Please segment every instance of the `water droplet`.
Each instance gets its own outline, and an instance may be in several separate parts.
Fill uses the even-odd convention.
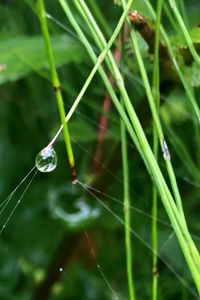
[[[36,157],[35,163],[37,168],[40,172],[50,172],[54,170],[56,168],[57,164],[57,156],[55,150],[51,147],[47,147],[43,149],[42,149]]]
[[[165,160],[170,160],[170,154],[167,143],[165,139],[163,139],[163,156]]]

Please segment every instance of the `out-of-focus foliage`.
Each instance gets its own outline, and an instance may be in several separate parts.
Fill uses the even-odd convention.
[[[43,37],[26,37],[22,36],[15,38],[14,36],[9,39],[6,36],[5,40],[1,39],[1,47],[0,51],[1,61],[3,61],[5,68],[1,75],[0,82],[1,84],[7,81],[14,81],[21,78],[25,76],[32,71],[40,72],[39,71],[44,68],[47,68],[48,64],[46,53],[44,47]],[[76,42],[72,38],[63,35],[53,37],[51,41],[54,46],[53,48],[54,54],[56,58],[56,63],[57,67],[61,66],[68,63],[73,62],[80,63],[85,57],[85,53],[82,49],[82,46]]]
[[[37,174],[11,218],[0,236],[0,300],[25,300],[29,299],[72,300],[77,299],[96,300],[113,299],[101,270],[120,299],[128,299],[123,225],[113,215],[105,210],[95,197],[85,192],[80,185],[74,187],[70,185],[69,167],[62,136],[55,147],[58,158],[57,170],[49,174]],[[1,202],[14,188],[34,165],[35,157],[40,150],[47,145],[60,123],[53,89],[49,80],[49,73],[38,19],[34,10],[34,1],[21,1],[7,0],[0,3],[0,64],[4,70],[0,74],[0,179]],[[97,141],[98,123],[101,115],[103,99],[106,93],[105,88],[97,74],[69,123],[78,176],[81,181],[88,183],[97,178],[97,187],[103,193],[95,193],[113,212],[123,218],[123,205],[118,202],[123,200],[122,176],[120,153],[120,124],[116,110],[112,106],[107,118],[109,123],[101,162],[101,170],[99,174],[93,174],[94,157]],[[189,106],[180,82],[169,81],[161,82],[161,114],[170,145],[171,154],[177,177],[190,230],[196,236],[199,231],[199,185],[199,133],[193,112]],[[152,272],[151,267],[151,218],[146,216],[151,214],[151,199],[152,183],[134,146],[129,144],[129,162],[132,205],[141,210],[143,214],[132,210],[132,218],[134,265],[134,273],[137,299],[151,299]],[[46,1],[47,11],[69,31],[64,30],[51,20],[48,21],[57,65],[65,101],[66,112],[68,111],[92,68],[92,63],[83,46],[77,38],[69,24],[57,1]],[[195,299],[189,289],[194,290],[191,279],[171,228],[159,222],[159,257],[167,262],[167,266],[159,259],[159,300]],[[127,91],[133,96],[133,103],[150,142],[152,138],[152,122],[134,53],[128,51],[129,40],[126,40],[124,70]],[[110,1],[95,1],[102,12],[112,32],[121,13],[121,7]],[[188,20],[195,38],[194,42],[199,44],[199,30],[195,29],[199,16],[200,5],[198,1],[185,1]],[[182,68],[187,68],[186,75],[192,86],[196,87],[194,92],[199,98],[199,71],[193,63],[187,67],[180,58]],[[1,229],[29,182],[25,181],[0,216]],[[152,59],[143,40],[141,44],[141,51],[144,56],[149,77],[152,75]],[[164,14],[163,21],[172,39],[176,51],[180,46],[176,41],[177,34]],[[74,14],[91,41],[91,45],[98,52],[86,27],[72,5]],[[142,14],[150,17],[144,1],[138,0],[133,8],[141,9]],[[159,202],[159,218],[168,222],[163,208]],[[85,219],[77,219],[82,208]],[[106,192],[118,201],[102,196]],[[185,286],[174,274],[182,278]],[[67,224],[64,217],[68,217]],[[179,155],[184,148],[184,153]],[[143,243],[138,240],[138,235]]]

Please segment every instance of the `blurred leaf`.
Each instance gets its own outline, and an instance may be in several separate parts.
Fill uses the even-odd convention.
[[[168,97],[167,96],[166,103],[163,105],[162,106],[160,111],[162,117],[166,123],[166,124],[173,123],[181,123],[185,121],[186,119],[190,118],[190,110],[188,109],[186,97],[184,92],[177,89],[172,91]]]
[[[43,68],[48,68],[48,64],[43,38],[42,36],[36,36],[32,37],[24,36],[17,37],[1,38],[0,53],[1,60],[0,64],[4,66],[5,70],[0,73],[0,84],[4,83],[7,81],[14,81],[22,77],[26,76],[29,72],[33,71],[37,71]],[[61,65],[73,62],[79,63],[85,59],[86,53],[83,49],[82,45],[76,41],[69,37],[65,35],[57,35],[51,38],[51,40],[53,45],[54,55],[57,67],[61,66]]]
[[[187,48],[188,47],[186,42],[185,38],[181,32],[180,34],[179,34],[175,36],[173,36],[172,40],[173,44],[177,47]],[[199,44],[200,42],[200,28],[198,27],[193,28],[192,30],[188,31],[189,34],[192,42],[194,43],[192,44]]]
[[[187,82],[189,82],[190,83],[192,87],[199,87],[200,85],[200,77],[199,66],[198,64],[194,62],[192,65],[193,66],[185,66],[184,69],[184,73],[187,80]]]

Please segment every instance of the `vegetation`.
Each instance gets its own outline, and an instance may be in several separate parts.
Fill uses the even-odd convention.
[[[199,108],[200,84],[200,34],[198,10],[198,1],[127,0],[109,1],[78,0],[70,1],[23,0],[19,1],[6,1],[0,4],[1,12],[0,80],[1,88],[0,116],[2,125],[0,130],[1,178],[0,231],[0,299],[24,300],[59,299],[161,299],[198,299],[200,292],[200,273],[198,204],[200,183],[199,159],[200,141],[200,112]]]

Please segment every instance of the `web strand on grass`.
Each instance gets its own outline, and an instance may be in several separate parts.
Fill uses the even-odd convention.
[[[13,215],[17,208],[21,202],[21,201],[29,188],[35,177],[38,171],[36,171],[33,175],[28,183],[25,188],[21,195],[17,201],[14,207],[9,214],[9,215],[6,220],[1,229],[0,230],[0,235],[1,235],[4,229],[5,229]],[[6,205],[6,207],[8,203],[7,201]],[[12,198],[8,199],[11,200],[11,199]]]
[[[82,188],[85,190],[97,200],[100,204],[102,206],[116,219],[124,226],[124,223],[122,219],[110,208],[93,193],[93,192],[97,193],[123,205],[123,203],[117,199],[88,185],[80,181],[77,182],[82,186]],[[22,199],[25,195],[27,191],[34,179],[37,173],[37,170],[33,175],[28,183],[19,199],[17,201],[9,216],[0,231],[0,235],[2,233],[5,228],[8,224],[14,213],[18,207]],[[184,279],[180,277],[180,275],[174,270],[172,266],[168,264],[162,256],[161,258],[157,252],[158,257],[160,258],[182,283],[195,298],[198,299],[198,297],[194,291],[187,283]],[[130,228],[129,229],[132,234],[136,236],[146,247],[152,251],[152,249],[150,245],[140,236]],[[33,171],[35,169],[35,165],[31,170],[24,178],[19,184],[17,187],[19,187],[28,177]],[[151,218],[151,216],[144,212],[140,211],[139,211],[131,206],[130,208],[135,210]],[[160,222],[170,228],[169,224],[158,219]],[[100,272],[100,274],[102,270],[97,261],[97,266]],[[17,188],[15,188],[15,192],[11,192],[12,197],[13,197],[15,193]],[[167,239],[163,245],[163,248],[166,243],[167,243],[168,239]],[[170,239],[171,235],[171,233],[169,237]]]
[[[128,230],[144,245],[152,252],[158,256],[169,269],[179,280],[188,290],[195,298],[195,299],[199,299],[199,297],[194,290],[188,284],[173,268],[166,260],[165,258],[160,256],[159,253],[154,253],[154,249],[137,233],[131,228],[129,226]],[[78,184],[82,186],[82,188],[88,192],[93,198],[97,200],[102,207],[107,211],[120,223],[124,226],[126,226],[126,225],[119,215],[118,215],[109,207],[93,193],[87,185],[79,180],[78,179]],[[171,238],[171,234],[170,233],[169,239]]]
[[[94,248],[90,240],[88,233],[85,231],[84,230],[84,234],[86,238],[88,244],[92,255],[94,260],[95,260],[96,265],[106,285],[113,296],[113,299],[116,300],[120,300],[120,299],[117,294],[112,287],[109,281],[103,271],[99,263],[98,262]]]
[[[0,205],[0,208],[3,207],[0,211],[0,215],[1,215],[8,204],[11,200],[12,198],[19,188],[32,173],[36,168],[35,164],[33,168],[31,168],[31,169],[25,176],[21,181],[14,189],[5,199],[5,200],[2,201]]]

